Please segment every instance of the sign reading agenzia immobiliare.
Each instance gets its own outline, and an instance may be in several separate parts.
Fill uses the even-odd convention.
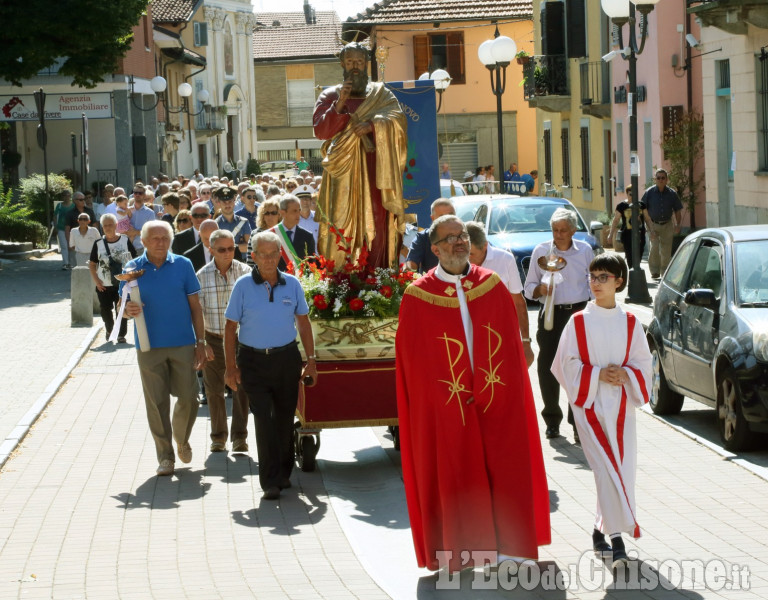
[[[45,120],[57,120],[80,119],[84,113],[88,119],[99,119],[112,118],[113,114],[110,93],[100,93],[58,94],[46,94],[45,103]],[[38,116],[33,94],[27,95],[6,95],[0,96],[0,121],[38,121]]]

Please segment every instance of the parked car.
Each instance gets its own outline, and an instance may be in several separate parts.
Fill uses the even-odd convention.
[[[286,160],[278,160],[274,161],[270,161],[259,164],[262,174],[267,174],[273,177],[277,178],[281,175],[283,175],[287,178],[293,177],[299,174],[299,172],[294,161]]]
[[[684,395],[715,408],[720,437],[726,449],[733,451],[748,450],[761,441],[761,433],[768,432],[768,225],[704,229],[688,236],[678,249],[660,283],[654,303],[654,317],[648,329],[648,339],[653,357],[653,382],[650,406],[655,414],[675,414],[681,411]]]
[[[491,245],[511,252],[516,258],[522,281],[525,281],[533,249],[537,244],[553,239],[549,219],[557,208],[566,208],[576,214],[578,225],[574,238],[589,243],[596,254],[602,253],[603,249],[594,233],[603,227],[599,221],[592,221],[588,227],[576,208],[566,199],[550,197],[537,197],[501,196],[497,195],[480,202],[472,220],[484,223],[488,240]],[[470,195],[471,200],[479,197]]]
[[[441,197],[446,198],[458,197],[467,195],[461,182],[455,180],[445,179],[440,179]],[[453,190],[451,190],[451,184],[453,184]]]

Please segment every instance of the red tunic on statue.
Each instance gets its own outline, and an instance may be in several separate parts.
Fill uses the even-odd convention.
[[[462,283],[472,324],[474,372],[471,363],[455,285],[437,278],[434,269],[408,287],[401,306],[396,340],[397,388],[402,466],[412,533],[419,566],[437,571],[447,561],[452,572],[471,565],[461,551],[497,551],[506,555],[537,559],[539,546],[551,543],[549,497],[534,403],[512,297],[497,275],[486,269],[473,265]],[[449,551],[450,555],[438,561],[440,551]]]

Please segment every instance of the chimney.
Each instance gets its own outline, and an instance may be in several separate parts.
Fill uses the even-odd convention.
[[[312,12],[313,12],[308,0],[304,0],[303,11],[304,11],[305,19],[306,24],[311,25],[312,23]]]

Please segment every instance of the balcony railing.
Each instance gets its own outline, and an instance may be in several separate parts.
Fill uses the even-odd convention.
[[[532,56],[523,66],[524,84],[524,95],[526,100],[536,97],[553,95],[562,96],[570,96],[567,73],[568,67],[565,55],[543,55],[541,56]]]
[[[226,116],[219,111],[217,106],[212,108],[208,108],[195,117],[195,129],[199,132],[206,132],[204,131],[216,132],[225,130]]]
[[[580,99],[583,112],[600,117],[610,117],[610,106],[611,102],[610,93],[611,89],[610,80],[610,65],[603,61],[580,63]]]

